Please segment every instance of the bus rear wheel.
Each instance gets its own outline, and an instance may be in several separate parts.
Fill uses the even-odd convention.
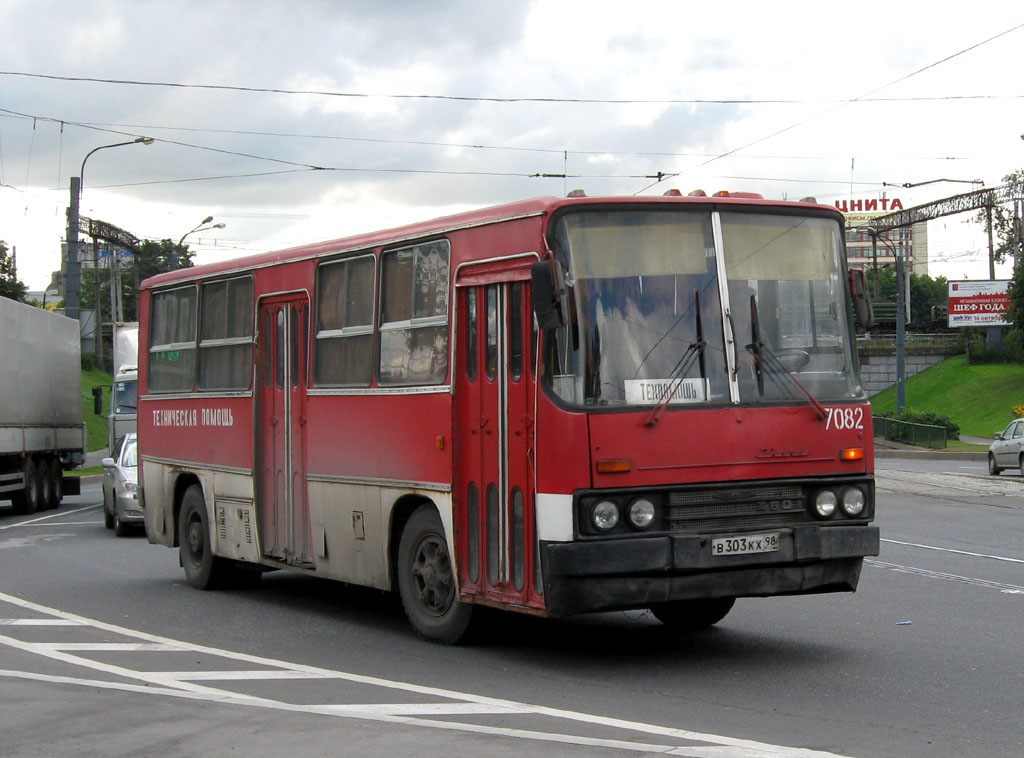
[[[204,590],[215,589],[224,583],[230,570],[223,560],[214,556],[210,537],[209,522],[204,498],[201,488],[197,485],[190,485],[183,496],[179,524],[179,546],[181,562],[188,582],[193,587]]]
[[[722,620],[732,608],[735,602],[735,598],[712,598],[707,599],[671,601],[651,606],[650,610],[655,617],[664,624],[680,630],[696,630],[710,627]]]
[[[464,637],[469,627],[473,606],[459,602],[453,565],[440,518],[432,506],[423,505],[414,512],[405,526],[399,543],[398,560],[398,585],[405,613],[417,633],[427,640],[444,644],[454,644]]]

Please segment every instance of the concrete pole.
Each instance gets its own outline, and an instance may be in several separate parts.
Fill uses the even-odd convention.
[[[68,228],[66,237],[67,259],[65,270],[65,315],[76,320],[80,320],[80,295],[81,273],[78,236],[79,219],[80,177],[70,177],[70,203],[68,211]]]

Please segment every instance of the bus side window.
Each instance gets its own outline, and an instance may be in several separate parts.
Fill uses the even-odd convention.
[[[276,370],[276,388],[281,389],[285,388],[284,374],[286,357],[283,347],[286,343],[285,321],[285,312],[283,308],[278,308],[276,312],[277,331]]]
[[[264,311],[262,342],[263,352],[263,363],[264,387],[268,389],[272,388],[273,364],[273,339],[271,311],[268,309]]]
[[[509,369],[512,381],[517,382],[521,379],[523,371],[523,360],[524,356],[523,343],[522,283],[517,281],[511,285],[510,309],[510,333],[509,337],[510,363]]]
[[[486,330],[485,363],[486,376],[489,381],[494,381],[497,376],[498,358],[498,328],[497,285],[488,285],[486,289]]]
[[[298,388],[300,383],[300,353],[301,351],[300,336],[299,310],[294,304],[291,308],[291,382],[293,388]]]
[[[467,310],[466,321],[466,374],[469,382],[475,382],[478,368],[478,326],[477,299],[477,291],[475,287],[466,289],[466,306]]]

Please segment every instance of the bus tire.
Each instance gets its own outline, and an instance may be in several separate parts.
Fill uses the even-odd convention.
[[[712,598],[706,599],[671,601],[654,605],[650,608],[652,614],[665,625],[681,630],[697,630],[710,627],[722,620],[732,608],[735,602],[735,598]]]
[[[414,512],[404,527],[399,544],[398,559],[398,586],[406,616],[417,633],[427,640],[443,644],[455,644],[467,633],[472,615],[473,606],[459,602],[453,565],[440,518],[432,506],[423,505]]]
[[[188,583],[197,589],[206,590],[215,589],[222,585],[227,577],[228,569],[223,559],[214,556],[210,538],[209,521],[202,489],[194,484],[188,487],[183,497],[179,523],[179,544],[180,558]]]

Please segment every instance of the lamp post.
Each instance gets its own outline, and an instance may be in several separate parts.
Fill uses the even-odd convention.
[[[65,313],[69,318],[80,319],[79,299],[81,276],[78,233],[79,221],[79,210],[85,166],[87,161],[95,152],[104,149],[140,143],[146,145],[152,144],[155,140],[151,137],[139,137],[133,140],[100,146],[89,151],[82,162],[79,176],[70,178],[70,203],[68,213],[67,252],[67,260],[65,284]],[[97,323],[97,335],[99,331]]]
[[[172,252],[171,265],[172,270],[179,268],[178,249],[182,247],[185,239],[190,235],[196,232],[211,229],[221,229],[225,228],[226,224],[222,222],[215,224],[211,224],[213,220],[213,216],[207,216],[206,218],[189,231],[182,235],[175,250]],[[205,225],[210,224],[210,226]]]

